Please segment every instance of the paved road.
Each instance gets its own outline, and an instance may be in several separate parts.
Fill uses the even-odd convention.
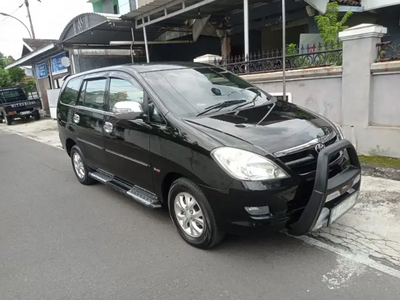
[[[218,247],[210,251],[197,250],[184,243],[175,231],[166,211],[152,211],[101,185],[86,187],[79,184],[73,174],[68,157],[63,151],[16,135],[0,131],[0,296],[1,300],[12,299],[164,299],[285,299],[399,299],[400,279],[386,274],[333,253],[304,243],[299,240],[280,234],[267,237],[229,237]]]

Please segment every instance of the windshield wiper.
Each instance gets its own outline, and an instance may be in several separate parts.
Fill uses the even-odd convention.
[[[238,104],[240,104],[246,102],[246,100],[230,100],[222,102],[219,103],[205,108],[205,110],[197,115],[196,117],[200,116],[212,110],[216,109],[220,110],[223,108]]]
[[[228,94],[227,96],[231,96],[237,93],[242,93],[244,91],[249,90],[254,92],[258,94],[260,93],[258,89],[259,88],[253,87],[255,86],[252,86],[242,89],[234,91]]]
[[[260,98],[260,96],[257,92],[256,94],[250,102],[247,102],[243,104],[241,104],[233,108],[232,111],[236,110],[237,109],[245,106],[252,103],[254,107],[256,101],[259,96]]]
[[[259,125],[267,118],[274,108],[275,108],[276,104],[277,101],[275,101],[274,103],[273,101],[271,108],[269,110],[264,116],[258,123],[254,125],[254,127]]]

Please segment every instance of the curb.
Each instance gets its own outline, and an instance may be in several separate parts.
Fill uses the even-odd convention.
[[[370,176],[377,177],[394,180],[399,181],[400,181],[400,169],[388,167],[388,168],[384,167],[380,167],[364,163],[361,163],[362,169],[362,175],[365,176]]]

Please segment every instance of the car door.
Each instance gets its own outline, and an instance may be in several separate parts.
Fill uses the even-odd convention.
[[[107,170],[107,161],[104,148],[103,132],[104,120],[105,95],[107,82],[107,73],[96,74],[85,77],[74,113],[73,118],[74,130],[76,131],[77,143],[82,152],[87,163],[92,167]]]
[[[149,131],[151,128],[143,119],[131,120],[117,120],[112,112],[115,104],[121,101],[134,101],[140,103],[143,107],[145,112],[147,94],[138,82],[132,76],[122,72],[112,72],[109,76],[109,85],[107,107],[108,113],[105,117],[105,123],[104,140],[107,160],[109,164],[109,168],[114,175],[127,182],[149,191],[153,191],[153,184],[152,173],[150,163],[149,140]]]

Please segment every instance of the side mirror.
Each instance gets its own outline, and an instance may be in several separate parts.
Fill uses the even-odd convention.
[[[142,106],[140,103],[132,101],[122,101],[116,103],[113,108],[113,112],[116,118],[120,120],[132,120],[136,119],[140,117],[144,114]]]

